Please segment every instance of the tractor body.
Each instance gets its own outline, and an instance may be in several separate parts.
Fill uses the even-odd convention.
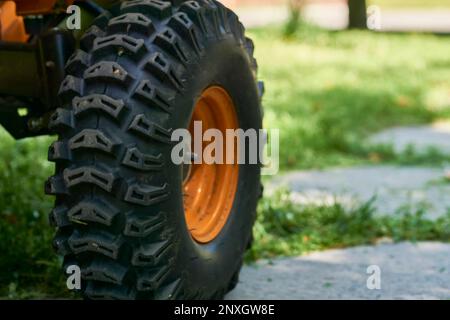
[[[0,1],[0,123],[15,139],[47,134],[48,119],[51,112],[55,110],[58,104],[57,96],[60,84],[64,77],[64,67],[65,63],[77,45],[78,37],[104,9],[118,2],[114,0],[94,1],[52,0],[16,0],[14,1]],[[77,4],[81,10],[81,30],[69,30],[66,21],[70,15],[66,11],[71,4]]]

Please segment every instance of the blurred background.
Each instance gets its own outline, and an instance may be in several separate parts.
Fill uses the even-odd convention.
[[[381,31],[425,31],[446,33],[450,32],[450,0],[365,0],[274,0],[225,0],[224,3],[238,12],[245,25],[261,25],[283,21],[290,15],[289,9],[293,8],[299,10],[303,19],[318,26],[332,30],[341,30],[349,27],[364,27],[368,24],[369,29],[375,29]],[[352,15],[351,20],[349,15],[350,11]]]
[[[281,176],[299,174],[297,198],[293,200],[291,190],[267,192],[261,203],[255,231],[255,245],[246,259],[250,262],[263,258],[297,255],[316,250],[375,243],[381,239],[392,241],[413,240],[429,240],[450,241],[450,218],[449,209],[450,175],[447,170],[450,157],[450,0],[290,0],[224,0],[223,3],[237,12],[255,43],[260,77],[265,83],[266,91],[264,102],[266,128],[281,128],[280,154]],[[43,183],[53,172],[53,165],[47,162],[47,147],[54,138],[48,137],[15,141],[0,127],[0,298],[69,297],[59,266],[60,262],[51,249],[53,230],[48,226],[47,218],[53,200],[43,194]],[[358,189],[370,185],[375,177],[394,175],[393,180],[414,183],[411,172],[432,172],[417,189],[419,199],[440,204],[439,211],[432,219],[427,214],[433,210],[428,206],[411,206],[410,199],[388,191],[389,201],[403,200],[395,205],[376,209],[371,191],[360,203],[349,208],[335,199],[335,190],[326,184],[334,178],[336,168],[358,168],[362,166],[375,170],[371,175],[346,176],[345,172],[338,177],[352,188],[352,181],[359,180]],[[319,190],[334,201],[302,201],[302,196],[310,190]],[[376,171],[379,166],[394,168],[389,174]],[[322,185],[316,186],[318,172],[323,173]],[[266,185],[272,185],[276,178],[266,178]],[[437,192],[433,197],[426,195],[431,188]],[[383,188],[387,180],[382,179],[377,188]],[[309,180],[311,189],[301,189]],[[401,171],[403,175],[397,179],[394,174]]]

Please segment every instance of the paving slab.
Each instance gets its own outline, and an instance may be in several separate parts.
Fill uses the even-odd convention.
[[[450,207],[450,181],[446,176],[446,170],[442,168],[428,167],[375,166],[359,166],[361,167],[337,168],[325,170],[303,171],[292,172],[276,178],[269,185],[266,191],[270,193],[281,187],[285,187],[292,191],[290,196],[294,202],[300,205],[333,205],[340,202],[346,209],[355,208],[374,198],[374,206],[378,215],[392,215],[403,210],[414,211],[423,209],[429,219],[434,219],[446,215]]]
[[[434,242],[422,242],[415,244],[409,243],[385,244],[371,247],[367,246],[344,249],[323,251],[300,257],[275,259],[271,261],[265,260],[243,268],[238,287],[227,296],[228,300],[240,299],[260,300],[273,299],[277,300],[292,299],[432,299],[450,299],[450,244],[445,244]],[[369,276],[374,276],[373,269],[367,274],[368,266],[378,266],[380,273],[380,289],[369,290],[367,284]]]
[[[441,153],[450,155],[450,124],[447,122],[441,122],[430,125],[420,126],[397,127],[382,131],[372,136],[367,141],[372,144],[391,145],[396,153],[401,153],[408,149],[411,145],[417,153],[425,153],[432,149],[438,150]]]

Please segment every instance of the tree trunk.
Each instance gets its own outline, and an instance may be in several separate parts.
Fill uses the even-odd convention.
[[[364,0],[348,0],[349,14],[349,28],[366,29],[367,27],[367,22],[366,1]]]

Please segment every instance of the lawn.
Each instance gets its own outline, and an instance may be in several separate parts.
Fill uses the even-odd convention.
[[[299,168],[313,168],[371,162],[406,162],[420,164],[438,163],[448,159],[436,153],[421,158],[413,154],[396,155],[387,147],[368,147],[364,140],[368,135],[381,129],[396,125],[425,123],[450,116],[450,43],[447,38],[430,35],[400,35],[378,34],[362,31],[340,32],[328,32],[306,27],[288,40],[282,37],[282,28],[273,27],[251,30],[249,34],[255,40],[261,78],[266,82],[266,94],[264,100],[266,127],[281,129],[281,165],[283,170]],[[16,142],[0,129],[0,297],[9,298],[67,296],[62,275],[58,270],[60,262],[51,249],[52,230],[47,223],[47,215],[52,206],[52,199],[43,195],[43,183],[53,170],[52,165],[46,161],[47,147],[52,138],[32,139]],[[434,222],[424,220],[419,212],[386,220],[372,217],[370,203],[349,213],[352,218],[341,208],[296,208],[283,194],[261,201],[254,248],[247,257],[249,261],[259,258],[302,253],[309,250],[368,243],[383,235],[399,239],[434,239],[449,240],[449,221],[444,219]]]
[[[426,123],[450,115],[450,42],[444,37],[425,35],[380,34],[363,31],[326,32],[306,27],[291,39],[287,40],[280,37],[281,29],[258,29],[250,32],[257,45],[256,55],[260,66],[260,78],[266,82],[266,94],[264,98],[265,116],[265,126],[271,128],[281,128],[281,164],[283,169],[324,167],[370,161],[392,161],[425,162],[442,160],[435,154],[420,159],[411,154],[396,156],[387,148],[368,147],[365,139],[369,134],[391,126]]]

